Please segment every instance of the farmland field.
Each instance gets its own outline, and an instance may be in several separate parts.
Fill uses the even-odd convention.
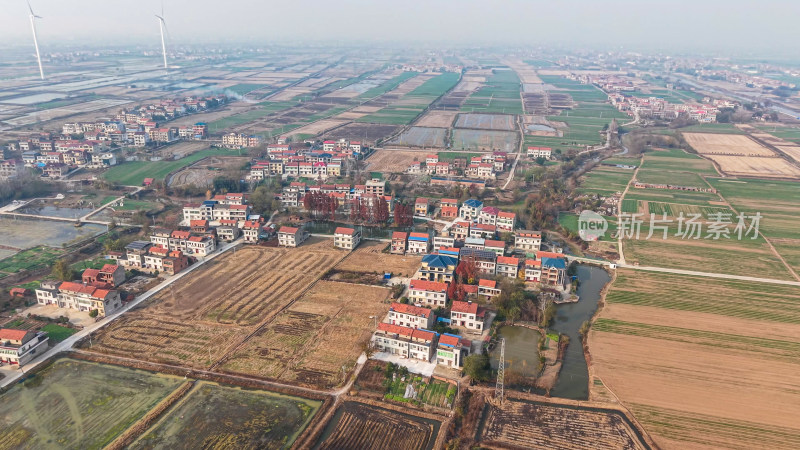
[[[365,271],[375,271],[381,273],[388,272],[402,276],[410,277],[416,272],[420,265],[422,257],[413,255],[399,255],[382,252],[387,245],[385,242],[366,241],[361,243],[359,247],[336,266],[336,270],[354,271],[358,272]]]
[[[439,428],[440,423],[432,420],[415,417],[376,407],[356,402],[345,402],[340,406],[323,434],[319,449],[374,449],[423,450],[432,448]]]
[[[0,397],[0,445],[4,448],[101,448],[109,443],[184,382],[182,378],[153,373],[145,371],[66,358],[59,358],[22,384],[16,385]]]
[[[506,131],[482,130],[458,129],[454,129],[451,147],[454,149],[465,150],[488,151],[496,150],[508,152],[515,152],[517,148],[518,135],[514,132]]]
[[[368,165],[368,169],[372,171],[383,172],[389,172],[396,173],[405,172],[412,163],[416,161],[424,161],[427,153],[420,151],[413,151],[389,149],[379,149],[374,152],[366,161]]]
[[[268,392],[241,388],[200,381],[157,422],[130,447],[134,449],[211,448],[251,448],[274,449],[289,448],[320,408],[322,402]]]
[[[658,149],[644,154],[644,160],[640,170],[657,171],[684,172],[690,172],[705,175],[717,175],[717,172],[711,162],[696,155],[685,152],[679,149]]]
[[[369,340],[374,324],[370,316],[382,317],[388,310],[389,289],[377,286],[368,286],[328,281],[320,281],[286,310],[280,313],[235,353],[226,359],[222,367],[224,371],[262,376],[313,386],[331,388],[342,382],[342,367],[352,369],[362,351],[363,344]]]
[[[589,335],[589,348],[595,380],[592,386],[605,385],[632,411],[658,445],[664,448],[797,448],[800,444],[800,426],[794,418],[800,415],[800,393],[793,387],[800,384],[800,295],[797,287],[641,271],[620,270],[606,297],[606,304]]]
[[[489,406],[480,438],[480,442],[491,447],[510,448],[540,448],[563,449],[586,448],[624,449],[645,449],[633,428],[620,413],[595,410],[576,409],[516,400],[507,400],[500,408]]]
[[[413,90],[405,94],[392,104],[355,120],[359,122],[382,124],[404,125],[410,123],[418,116],[434,101],[457,84],[461,74],[447,72],[429,79]]]
[[[104,178],[112,182],[124,185],[133,186],[138,186],[142,185],[144,178],[153,178],[156,180],[163,180],[169,173],[190,165],[197,161],[210,156],[235,155],[235,152],[227,149],[216,148],[199,151],[183,158],[177,160],[167,161],[138,161],[124,162],[107,170],[103,175]]]
[[[445,141],[446,129],[440,128],[411,127],[393,140],[388,144],[415,147],[444,147]]]
[[[515,116],[511,115],[493,114],[459,114],[456,122],[455,127],[459,128],[480,129],[492,130],[511,131],[515,130]]]
[[[748,137],[743,135],[738,135],[702,133],[682,133],[688,143],[701,154],[706,155],[714,154],[725,155],[750,156],[775,156],[774,152]]]
[[[459,112],[455,111],[430,110],[420,118],[415,124],[416,126],[427,127],[450,128]]]
[[[461,107],[461,112],[477,112],[511,114],[524,114],[520,95],[521,83],[516,73],[511,70],[494,69],[484,85],[470,95]]]
[[[205,368],[221,358],[229,348],[236,346],[255,326],[272,318],[286,305],[298,298],[307,287],[344,255],[333,248],[328,240],[312,239],[295,249],[273,248],[249,246],[234,252],[226,253],[175,283],[171,289],[162,291],[147,302],[96,333],[91,351],[131,357],[154,362],[176,363],[193,367]]]
[[[635,170],[604,166],[597,166],[587,173],[583,178],[578,191],[581,193],[592,193],[604,196],[608,196],[623,191],[633,176]]]

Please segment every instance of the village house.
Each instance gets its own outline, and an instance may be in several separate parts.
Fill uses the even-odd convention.
[[[461,261],[465,260],[474,261],[477,269],[482,273],[490,275],[496,275],[496,265],[497,255],[490,251],[464,247],[461,250]]]
[[[385,195],[385,188],[386,182],[375,178],[367,181],[365,185],[365,190],[364,195],[368,197],[371,196],[376,196],[381,197]]]
[[[441,199],[440,204],[440,217],[443,219],[454,219],[458,216],[459,212],[458,207],[458,203],[456,199],[451,199]]]
[[[242,228],[242,232],[244,236],[244,241],[248,243],[257,243],[259,240],[259,235],[261,227],[260,223],[256,221],[244,221]]]
[[[405,254],[407,242],[408,233],[404,232],[396,232],[398,231],[392,233],[391,242],[391,254]]]
[[[549,147],[527,147],[527,155],[529,158],[536,159],[540,157],[547,159],[551,158],[552,149]]]
[[[515,250],[532,254],[540,250],[542,239],[541,231],[519,230],[515,234],[515,239],[514,244]]]
[[[222,143],[224,147],[233,149],[242,148],[256,147],[261,144],[261,138],[254,135],[247,135],[239,133],[229,133],[222,136]]]
[[[416,199],[414,209],[414,216],[427,216],[429,209],[429,199],[420,197]]]
[[[372,338],[372,342],[375,348],[379,351],[401,356],[401,357],[429,362],[433,354],[434,344],[436,340],[436,333],[427,330],[417,329],[381,322]]]
[[[297,247],[308,237],[308,233],[301,229],[296,227],[282,226],[277,233],[280,246],[289,247]]]
[[[484,238],[476,237],[467,237],[464,242],[464,247],[469,248],[480,249],[484,249],[486,240]]]
[[[488,206],[482,208],[479,214],[478,219],[478,224],[488,224],[496,227],[498,215],[500,213],[499,208]]]
[[[233,220],[234,224],[230,225],[221,225],[216,228],[217,236],[220,241],[227,242],[231,242],[237,239],[241,235],[241,231],[238,226],[235,225],[237,221]]]
[[[513,232],[515,225],[516,214],[512,212],[506,212],[500,211],[497,216],[496,224],[498,232]]]
[[[166,248],[154,246],[149,248],[148,253],[143,258],[144,262],[141,270],[146,270],[152,272],[157,272],[172,275],[178,273],[189,266],[189,261],[187,256],[179,250],[170,250]]]
[[[442,247],[455,247],[455,238],[448,236],[443,235],[439,235],[434,237],[433,242],[433,248],[438,249]]]
[[[439,253],[423,256],[419,273],[419,279],[428,281],[447,282],[451,282],[453,278],[454,273],[459,261],[457,257]]]
[[[101,288],[113,288],[121,284],[125,281],[125,271],[123,267],[115,264],[104,264],[101,269],[86,269],[82,275],[82,281],[86,284]]]
[[[505,252],[505,247],[506,245],[504,241],[488,239],[484,240],[484,249],[495,253],[499,256],[503,256]]]
[[[147,241],[134,241],[125,246],[126,253],[125,258],[117,260],[124,266],[138,268],[143,267],[144,260],[143,259],[152,245],[152,243]]]
[[[512,278],[517,278],[519,271],[519,266],[520,262],[518,258],[514,257],[498,256],[497,261],[496,267],[496,271],[497,275],[501,275]]]
[[[496,226],[489,224],[478,223],[474,224],[470,227],[469,236],[472,237],[477,237],[487,239],[493,239],[496,234]]]
[[[532,259],[525,259],[524,276],[525,282],[540,282],[541,278],[541,261],[536,260]]]
[[[48,348],[48,340],[47,333],[42,331],[21,330],[6,328],[0,329],[0,363],[4,363],[21,366],[27,363],[40,354],[44,353]]]
[[[470,329],[468,330],[482,331],[484,326],[485,313],[485,309],[470,301],[466,302],[458,301],[453,301],[450,316],[451,321],[450,325],[453,327]]]
[[[501,289],[497,285],[497,281],[494,280],[480,279],[478,285],[478,294],[490,298],[501,294]]]
[[[419,307],[412,305],[392,302],[390,309],[386,317],[385,322],[397,325],[413,328],[432,328],[435,318],[431,309]]]
[[[115,290],[103,289],[74,282],[64,282],[59,285],[58,306],[64,308],[68,308],[86,312],[94,310],[98,310],[98,317],[103,317],[116,311],[122,306],[121,298],[119,292]]]
[[[470,222],[464,221],[459,221],[454,223],[450,230],[451,235],[453,236],[455,240],[463,242],[470,234]]]
[[[353,228],[337,227],[334,234],[334,247],[352,251],[358,246],[361,240],[361,232]]]
[[[459,217],[470,222],[478,218],[479,214],[483,207],[483,203],[481,201],[474,199],[467,199],[462,205],[459,210]]]
[[[407,252],[410,254],[421,254],[428,253],[430,246],[430,238],[427,233],[419,232],[411,232],[409,235]]]
[[[463,363],[463,358],[469,355],[471,346],[470,340],[463,339],[459,336],[447,333],[444,333],[439,336],[436,352],[437,359],[436,360],[437,364],[444,366],[455,368],[461,367]]]
[[[567,263],[563,254],[550,252],[539,251],[536,255],[537,259],[541,264],[541,278],[540,282],[543,284],[553,286],[565,286],[567,281],[567,277],[566,273],[567,269]]]
[[[411,280],[409,285],[408,296],[410,301],[415,304],[423,304],[434,308],[445,307],[447,300],[447,283],[441,282],[421,280]]]
[[[450,247],[442,246],[437,249],[435,253],[440,254],[446,256],[450,256],[457,259],[458,258],[460,253],[460,249],[456,247]]]

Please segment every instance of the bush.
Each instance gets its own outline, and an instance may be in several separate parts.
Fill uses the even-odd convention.
[[[96,318],[98,316],[99,312],[97,309],[94,309],[89,312],[89,316],[92,318]]]

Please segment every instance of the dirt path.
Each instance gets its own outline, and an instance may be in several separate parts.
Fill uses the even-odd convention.
[[[634,172],[625,189],[620,197],[618,205],[617,214],[618,221],[621,211],[622,203],[624,198],[633,182],[636,179],[643,162],[643,156],[640,156],[639,160],[639,164]],[[622,234],[618,232],[618,251],[619,255],[618,264],[622,265],[626,264],[623,251],[623,243]]]

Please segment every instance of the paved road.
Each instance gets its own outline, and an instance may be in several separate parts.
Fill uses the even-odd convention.
[[[136,306],[174,283],[204,264],[238,245],[242,242],[242,237],[233,242],[221,246],[218,251],[198,262],[176,275],[171,277],[132,301],[125,305],[118,311],[76,333],[53,347],[35,359],[24,366],[23,370],[26,370],[34,368],[45,361],[50,357],[60,352],[66,351],[71,349],[75,343],[97,330],[107,325],[118,318],[123,314]],[[6,386],[16,381],[23,375],[23,371],[18,371],[4,371],[5,377],[0,382],[0,387]]]

